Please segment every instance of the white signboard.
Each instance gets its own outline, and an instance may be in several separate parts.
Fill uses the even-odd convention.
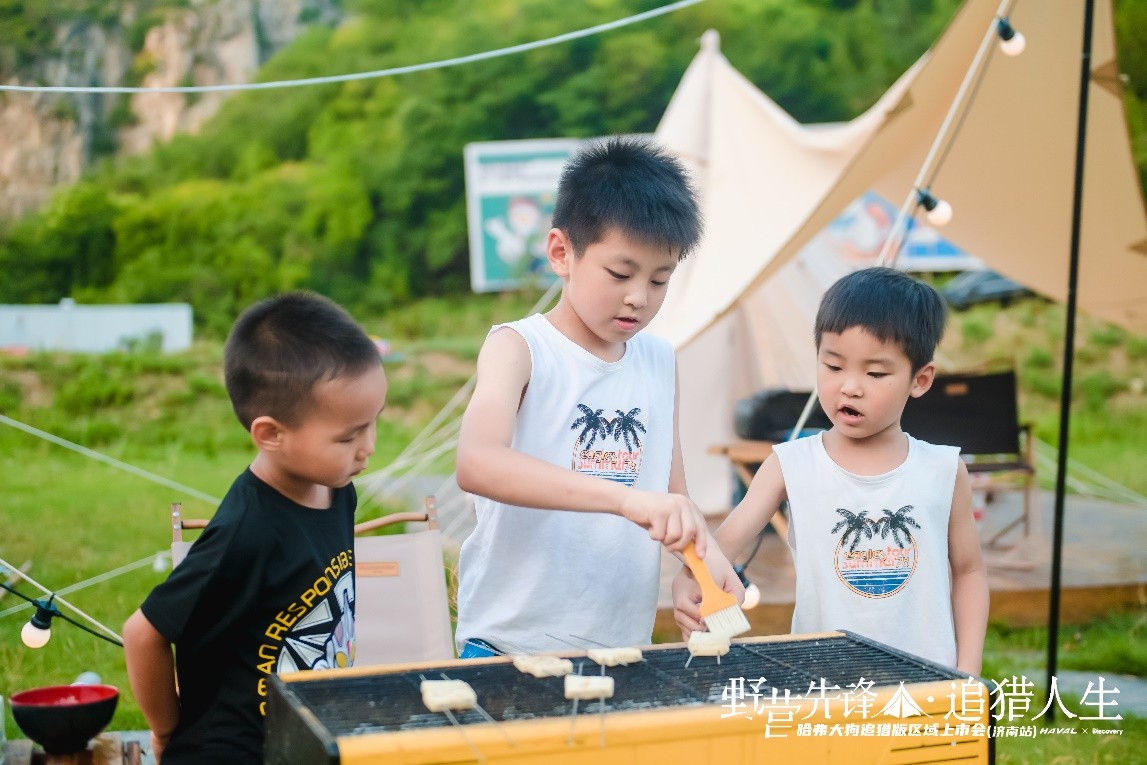
[[[192,344],[192,307],[187,303],[108,305],[81,305],[66,297],[57,305],[0,305],[0,349],[27,351],[61,351],[99,353],[126,349],[134,344],[154,344],[157,350],[168,352],[187,350]]]
[[[540,139],[473,143],[465,146],[465,167],[472,291],[485,292],[511,289],[527,284],[549,285],[554,278],[546,260],[545,247],[561,172],[566,161],[587,139]]]

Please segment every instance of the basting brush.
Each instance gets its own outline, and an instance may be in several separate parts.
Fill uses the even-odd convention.
[[[711,633],[730,638],[748,631],[750,626],[734,595],[724,591],[718,586],[705,563],[696,553],[694,542],[690,542],[681,553],[701,588],[702,596],[700,611],[706,626]]]

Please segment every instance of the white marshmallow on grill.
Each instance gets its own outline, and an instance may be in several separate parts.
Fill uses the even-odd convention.
[[[564,692],[567,699],[590,699],[611,698],[614,694],[614,678],[605,676],[584,676],[571,674],[565,676]]]
[[[477,703],[476,693],[468,683],[460,680],[422,680],[420,687],[423,701],[425,706],[432,712],[441,712],[447,710],[463,711],[476,707]]]
[[[537,678],[566,676],[570,674],[573,668],[572,661],[549,655],[514,656],[513,664],[519,671],[533,676]]]
[[[693,631],[690,636],[687,646],[691,656],[722,656],[728,653],[730,649],[730,637],[722,636],[709,632]]]
[[[623,647],[619,648],[604,648],[588,649],[587,654],[589,659],[603,666],[610,666],[625,665],[642,662],[643,656],[641,650],[635,647]]]

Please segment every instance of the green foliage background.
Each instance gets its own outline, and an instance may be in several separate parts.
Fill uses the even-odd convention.
[[[721,30],[723,51],[737,68],[802,122],[845,120],[865,109],[926,49],[959,5],[955,0],[715,0],[652,21],[523,54],[453,68],[336,85],[239,94],[198,136],[180,136],[141,157],[104,160],[84,182],[58,193],[43,212],[0,226],[0,303],[50,303],[68,295],[84,302],[192,302],[200,328],[221,335],[241,306],[273,292],[296,287],[314,288],[365,314],[388,309],[420,296],[461,292],[469,284],[462,150],[471,141],[648,132],[654,128],[706,28]],[[260,70],[263,81],[372,70],[445,58],[541,39],[660,6],[660,0],[434,0],[344,0],[347,20],[336,29],[314,26]],[[0,0],[0,70],[26,63],[51,50],[50,23],[77,18],[104,25],[117,23],[127,0]],[[1147,54],[1140,31],[1147,28],[1147,0],[1116,0],[1122,69],[1130,76],[1125,99],[1138,162],[1147,184]],[[141,1],[127,39],[143,38],[140,28],[186,0]]]
[[[54,302],[69,295],[83,302],[190,301],[202,329],[222,333],[241,306],[272,291],[310,287],[365,313],[389,308],[418,296],[464,291],[469,285],[462,152],[469,141],[652,132],[706,28],[722,30],[722,49],[736,67],[801,121],[845,120],[863,110],[927,47],[957,6],[955,0],[728,0],[711,2],[626,28],[516,56],[447,69],[337,85],[241,94],[231,99],[199,136],[180,136],[141,157],[105,161],[83,182],[56,195],[45,210],[0,229],[0,303]],[[556,5],[548,0],[347,0],[347,20],[336,29],[313,27],[261,69],[261,80],[372,70],[458,56],[549,37],[660,6],[649,0],[576,0]],[[0,16],[11,58],[25,59],[40,41],[38,3],[0,0]],[[118,5],[74,0],[59,13],[89,14]]]

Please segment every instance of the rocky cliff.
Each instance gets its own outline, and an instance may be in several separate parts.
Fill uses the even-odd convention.
[[[10,83],[67,86],[113,85],[172,86],[250,82],[261,63],[296,37],[307,25],[337,23],[341,12],[338,0],[192,0],[159,13],[142,14],[139,6],[127,1],[113,23],[97,23],[85,18],[61,21],[53,30],[54,46],[5,79]],[[226,94],[144,93],[129,95],[77,94],[0,93],[0,217],[13,217],[44,205],[55,186],[74,183],[94,157],[117,152],[134,153],[181,132],[194,132],[217,111]]]

